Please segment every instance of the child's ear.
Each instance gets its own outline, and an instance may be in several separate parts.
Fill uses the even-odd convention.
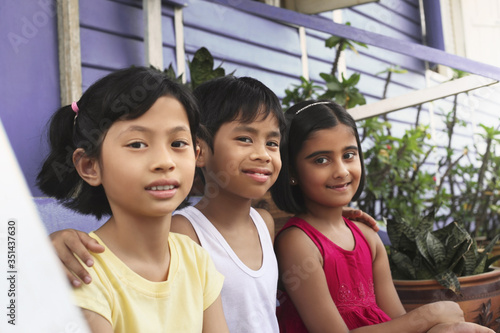
[[[73,157],[72,157],[75,168],[82,179],[86,181],[89,185],[93,186],[97,186],[101,185],[101,181],[100,168],[99,164],[96,158],[91,158],[87,156],[84,149],[78,147],[73,153]]]
[[[197,139],[197,147],[198,153],[197,158],[196,167],[201,168],[205,166],[207,155],[210,149],[205,141],[201,139]]]

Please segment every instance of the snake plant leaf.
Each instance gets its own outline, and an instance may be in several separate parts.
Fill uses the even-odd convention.
[[[397,219],[399,218],[391,219],[387,219],[383,218],[387,226],[387,233],[393,247],[400,249],[402,251],[410,251],[414,252],[416,249],[415,242],[416,236],[416,232],[414,228],[407,222],[403,219]]]
[[[467,251],[464,255],[464,259],[465,265],[463,274],[466,275],[472,275],[477,265],[476,263],[477,261],[477,252],[476,254],[474,250],[469,250],[471,251]]]
[[[470,235],[468,234],[466,230],[461,227],[458,223],[454,222],[447,225],[440,229],[433,231],[433,234],[444,242],[445,245],[453,247],[458,245],[462,243],[465,239],[471,239]]]
[[[474,270],[472,275],[479,274],[484,272],[486,268],[485,265],[486,267],[487,256],[480,256],[479,260],[477,263],[477,265]]]
[[[406,255],[399,251],[395,250],[391,250],[390,254],[390,258],[392,262],[396,268],[393,273],[394,277],[395,278],[416,279],[416,270],[411,259]]]
[[[417,229],[418,230],[422,232],[427,231],[432,232],[435,221],[435,211],[433,208],[429,213],[422,218],[418,224]]]
[[[462,276],[466,275],[465,272],[465,261],[463,257],[463,256],[459,258],[458,259],[452,268],[450,264],[450,269],[452,269],[454,273],[458,276]]]
[[[455,222],[449,224],[441,229],[433,232],[434,235],[440,239],[443,243],[445,247],[447,252],[445,265],[457,273],[458,273],[454,268],[457,264],[463,257],[466,252],[469,251],[472,241],[472,239],[465,229]]]
[[[487,261],[486,262],[486,267],[489,267],[494,263],[499,260],[500,260],[500,255],[495,255],[497,256],[494,256],[490,258],[489,257]]]
[[[482,252],[478,254],[478,256],[476,260],[476,266],[474,269],[473,274],[479,274],[485,272],[489,267],[489,265],[487,265],[488,260],[488,256],[492,250],[494,246],[500,237],[500,235],[498,235],[493,239],[492,239],[490,243],[484,248]],[[477,252],[477,248],[476,246],[476,250]]]
[[[427,246],[427,236],[428,232],[424,233],[420,233],[416,238],[416,243],[418,254],[420,254],[430,267],[435,267],[434,262],[432,258],[431,259],[431,255]]]
[[[460,284],[457,277],[454,273],[449,270],[445,270],[447,271],[439,273],[435,276],[436,281],[442,285],[444,287],[451,290],[456,294],[460,294]]]
[[[500,238],[500,234],[499,234],[495,236],[484,249],[483,252],[483,254],[488,255],[493,249],[493,248],[496,244]]]
[[[442,270],[442,267],[447,267],[447,252],[446,248],[442,242],[432,233],[428,233],[426,239],[428,251],[433,254],[433,260],[436,266],[436,271]]]

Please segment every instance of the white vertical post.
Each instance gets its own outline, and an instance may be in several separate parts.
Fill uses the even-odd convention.
[[[163,71],[163,43],[162,38],[161,5],[161,0],[143,0],[144,30],[145,56],[145,61],[147,66],[150,65]]]
[[[182,82],[186,83],[187,80],[186,75],[186,60],[184,44],[183,16],[182,9],[181,7],[174,7],[174,24],[175,34],[176,54],[177,72],[177,76],[182,74]]]
[[[345,52],[342,52],[340,49],[339,52],[341,52],[337,65],[338,77],[339,81],[342,81],[342,75],[346,76],[347,67],[346,62]],[[335,23],[339,23],[339,24],[343,23],[342,11],[340,10],[334,10],[332,13],[332,19]]]
[[[60,97],[62,105],[67,105],[74,101],[79,99],[82,93],[81,56],[79,18],[79,0],[68,0],[64,1],[57,1],[58,46],[59,60],[60,84]]]
[[[307,44],[305,28],[303,27],[298,28],[301,53],[302,72],[302,76],[307,80],[309,80],[308,58],[307,51]]]

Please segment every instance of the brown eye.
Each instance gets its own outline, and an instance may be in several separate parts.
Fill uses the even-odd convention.
[[[172,147],[176,148],[180,148],[190,145],[187,142],[183,141],[176,141],[172,143]]]
[[[137,149],[144,148],[146,147],[146,144],[142,142],[133,142],[129,144],[126,146]]]

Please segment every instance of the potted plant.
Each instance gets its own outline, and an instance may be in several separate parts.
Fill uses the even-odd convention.
[[[466,320],[484,325],[494,329],[499,329],[500,315],[500,269],[490,268],[491,263],[499,257],[488,258],[495,242],[500,238],[500,234],[495,236],[492,242],[482,249],[478,247],[474,238],[457,222],[450,223],[441,228],[435,228],[434,209],[428,214],[422,217],[395,217],[387,220],[387,231],[391,244],[387,247],[393,280],[399,295],[406,310],[409,311],[423,304],[440,300],[449,300],[456,301],[464,311]]]

